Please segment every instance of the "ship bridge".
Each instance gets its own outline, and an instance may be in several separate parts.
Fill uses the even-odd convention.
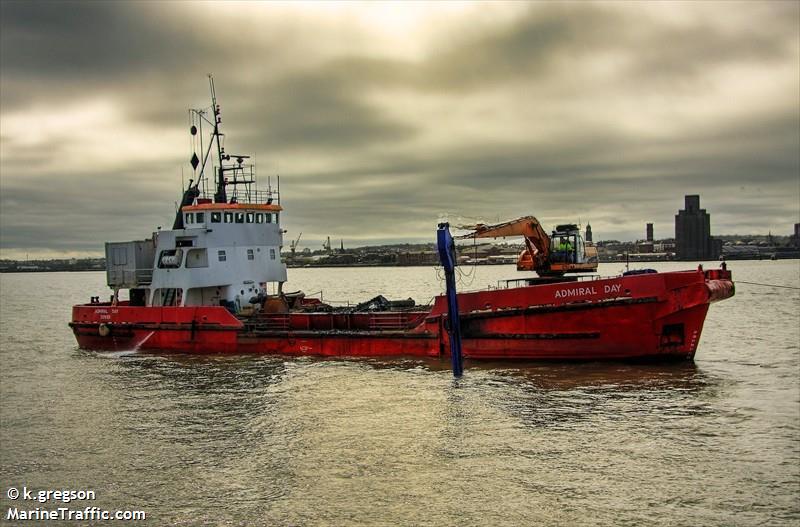
[[[276,204],[230,203],[216,203],[200,198],[195,205],[184,206],[182,209],[184,224],[187,228],[204,228],[209,225],[218,224],[279,224],[279,213],[283,210],[281,206]]]

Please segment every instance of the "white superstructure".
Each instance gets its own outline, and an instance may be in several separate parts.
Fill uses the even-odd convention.
[[[156,233],[153,275],[147,305],[219,305],[223,300],[238,311],[254,297],[278,292],[286,278],[286,266],[281,262],[282,232],[279,221],[281,206],[272,204],[206,203],[199,202],[182,208],[184,228],[164,231]]]

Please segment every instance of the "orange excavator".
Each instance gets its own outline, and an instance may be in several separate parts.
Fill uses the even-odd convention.
[[[598,263],[598,251],[591,242],[584,241],[577,226],[573,224],[560,225],[548,236],[538,220],[531,215],[510,221],[493,225],[479,224],[467,227],[474,232],[456,238],[461,239],[490,238],[514,236],[522,236],[526,247],[520,254],[517,263],[517,269],[535,271],[541,276],[559,276],[569,273],[596,272]]]

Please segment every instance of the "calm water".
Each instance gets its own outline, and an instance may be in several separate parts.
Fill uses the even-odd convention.
[[[454,382],[445,362],[328,361],[248,356],[193,357],[90,353],[78,350],[67,324],[71,304],[105,292],[103,273],[0,274],[0,474],[2,517],[13,502],[6,497],[7,487],[94,489],[98,499],[69,505],[144,510],[153,525],[800,525],[800,291],[738,284],[736,297],[711,307],[695,364],[649,365],[605,364],[467,364],[465,377]],[[441,289],[432,268],[291,269],[289,289],[323,290],[325,298],[361,301],[380,293],[396,298],[412,297],[424,303]],[[800,264],[796,261],[730,263],[737,280],[800,286]],[[510,266],[477,268],[471,287],[476,289],[517,274]],[[601,272],[614,275],[622,266],[608,263]],[[687,265],[647,264],[665,270]]]

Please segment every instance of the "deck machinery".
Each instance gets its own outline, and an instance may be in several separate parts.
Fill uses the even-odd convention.
[[[461,239],[492,238],[515,236],[522,236],[526,247],[520,254],[517,261],[517,270],[534,271],[541,276],[559,276],[570,273],[596,272],[598,264],[597,250],[592,243],[584,240],[577,226],[573,224],[558,225],[551,236],[547,235],[540,222],[533,216],[527,216],[493,225],[479,224],[469,227],[472,232],[456,238]]]

